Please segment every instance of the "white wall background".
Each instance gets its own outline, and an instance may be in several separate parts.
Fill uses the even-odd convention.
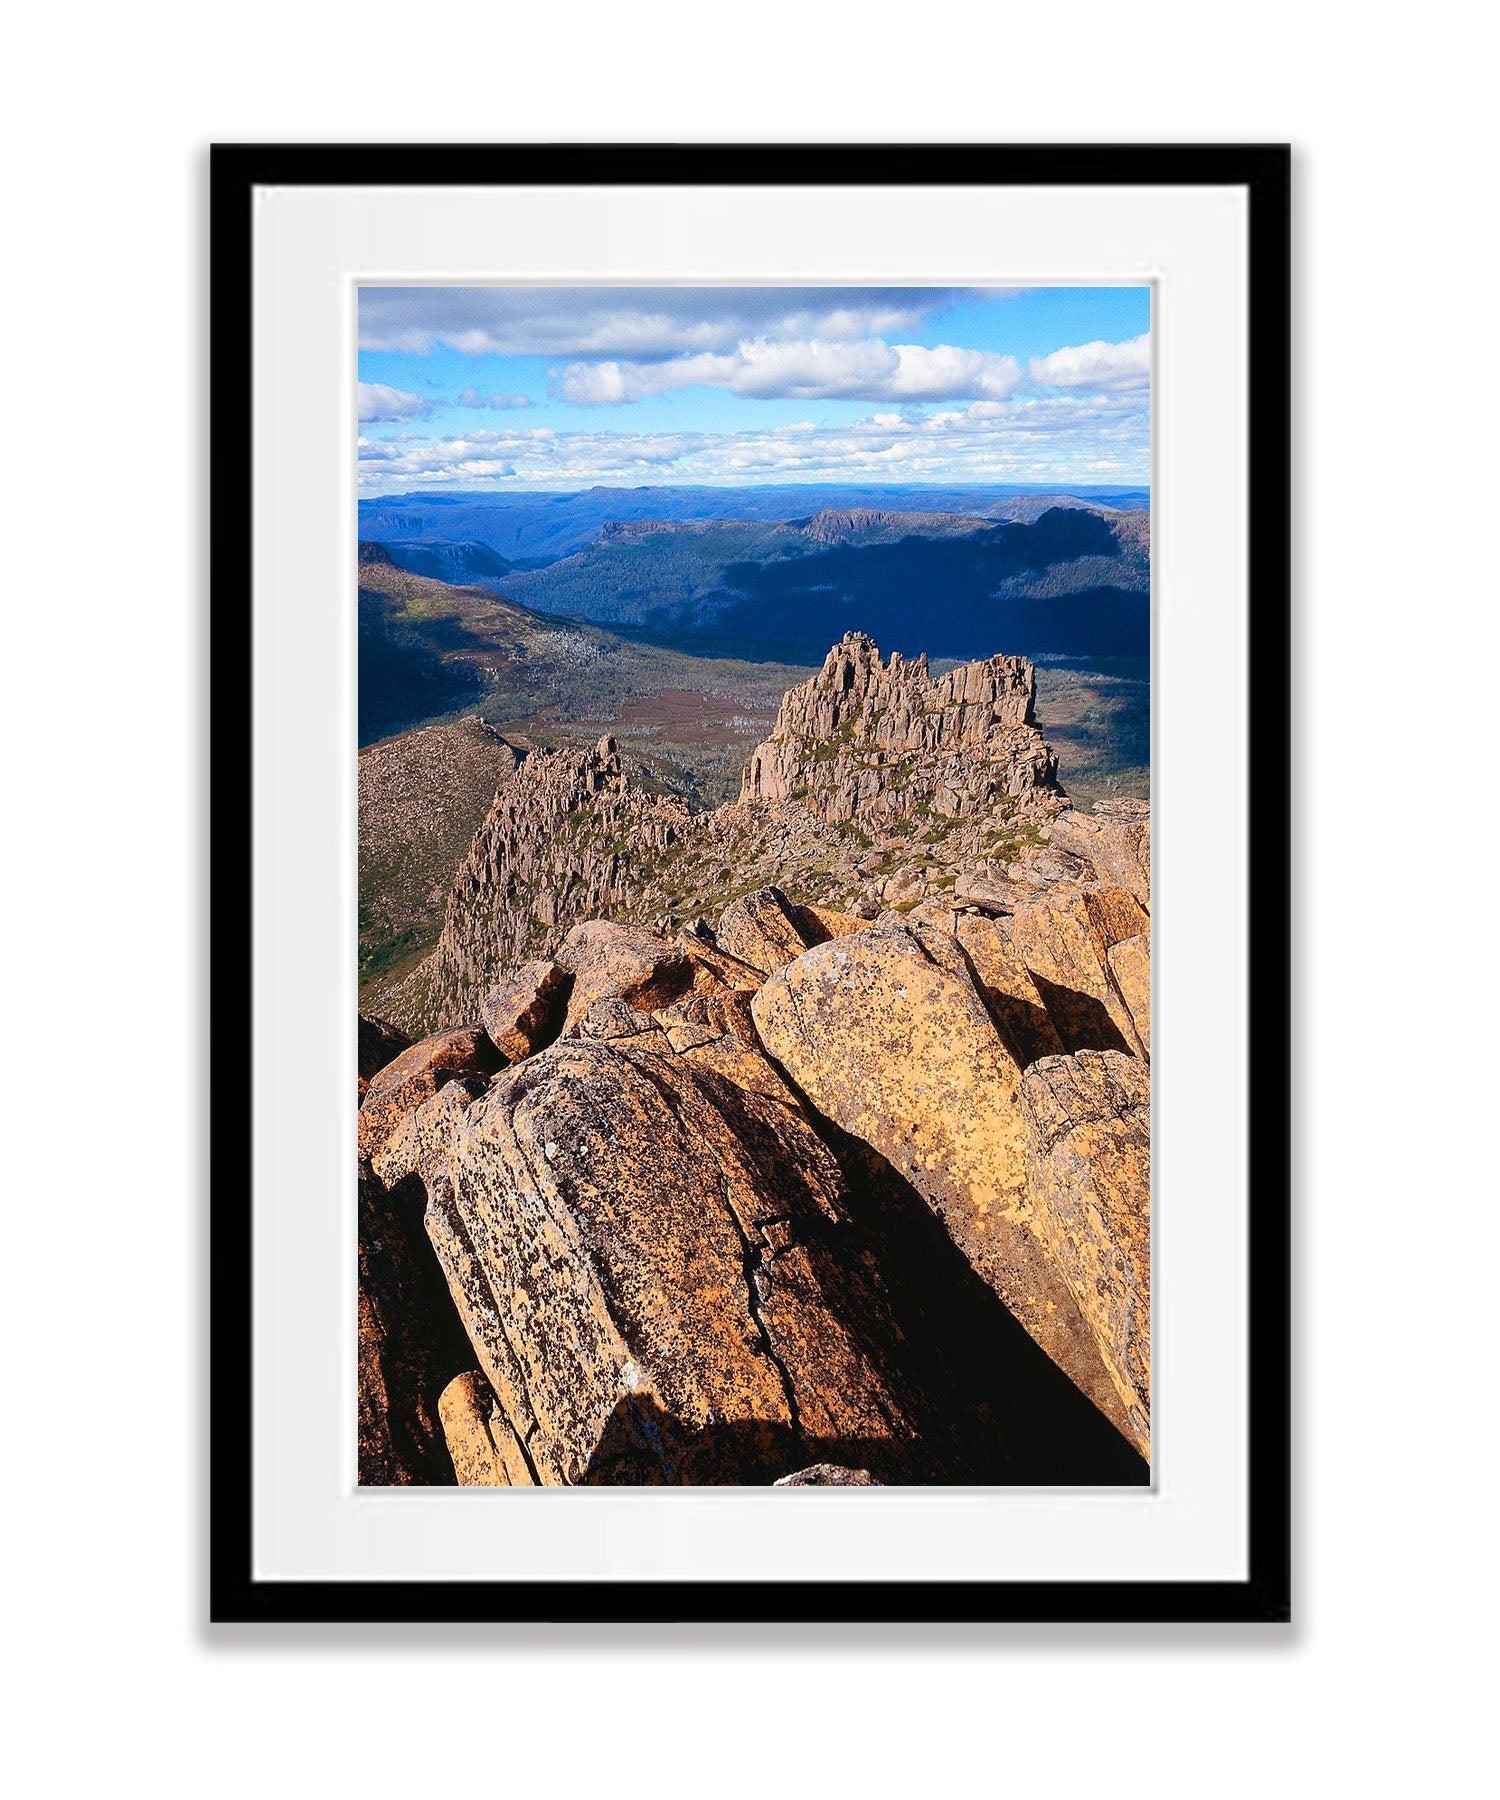
[[[916,10],[764,0],[752,7],[405,5],[208,7],[30,9],[9,29],[3,430],[6,839],[4,1000],[11,1144],[4,1288],[10,1679],[26,1793],[626,1792],[991,1791],[1170,1796],[1464,1791],[1479,1783],[1494,1595],[1495,940],[1496,408],[1490,73],[1476,12],[1444,0],[1403,15],[1273,0],[1242,10],[1178,4]],[[1297,1624],[1292,1630],[641,1631],[210,1631],[202,1623],[203,1078],[204,146],[210,139],[660,139],[1291,139],[1298,149],[1298,756],[1305,776],[1300,816]],[[218,1056],[235,1057],[234,1020],[219,1019]]]

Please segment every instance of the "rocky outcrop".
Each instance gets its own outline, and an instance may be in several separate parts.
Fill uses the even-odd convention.
[[[562,1025],[569,982],[567,973],[556,963],[541,958],[522,965],[488,993],[480,1008],[480,1019],[495,1048],[509,1061],[515,1062],[535,1053],[558,1035]]]
[[[405,1115],[435,1095],[445,1083],[462,1077],[487,1078],[505,1062],[481,1027],[465,1027],[435,1034],[409,1047],[378,1071],[368,1085],[360,1105],[357,1149],[362,1160],[376,1156]]]
[[[595,1001],[606,997],[616,998],[637,1011],[648,1012],[681,995],[693,980],[693,967],[685,949],[639,927],[594,919],[571,929],[557,954],[558,965],[573,979],[563,1029],[573,1030]]]
[[[1142,907],[1149,907],[1151,888],[1150,863],[1150,803],[1138,800],[1098,801],[1090,813],[1067,811],[1051,821],[1049,836],[1052,844],[1079,857],[1088,867],[1092,880],[1125,889]]]
[[[1109,957],[1113,947],[1128,939],[1146,936],[1150,920],[1138,902],[1124,889],[1107,887],[1068,890],[1018,906],[1010,922],[1010,944],[1042,993],[1065,1050],[1118,1049],[1144,1057],[1149,1053],[1121,991]]]
[[[1027,1173],[1036,1229],[1051,1251],[1095,1336],[1126,1412],[1128,1430],[1143,1454],[1150,1454],[1150,1079],[1141,1061],[1115,1052],[1084,1052],[1076,1056],[1043,1059],[1024,1072],[1022,1093],[1031,1129]]]
[[[909,664],[896,653],[885,663],[872,639],[852,631],[830,652],[818,676],[785,694],[772,737],[752,754],[742,781],[743,802],[799,801],[832,825],[857,819],[874,826],[927,813],[965,819],[990,810],[999,802],[1039,802],[1059,795],[1056,759],[1034,722],[1035,671],[1024,658],[998,656],[933,677],[924,656]]]
[[[1034,1231],[1026,1175],[1029,1131],[1020,1103],[1021,1063],[1003,1040],[966,971],[955,940],[946,969],[934,961],[918,937],[902,928],[878,927],[810,950],[769,979],[751,1004],[763,1045],[822,1115],[876,1150],[927,1200],[959,1248],[1037,1343],[1102,1410],[1115,1415],[1118,1401],[1095,1342],[1053,1258]]]
[[[501,788],[455,879],[438,945],[424,969],[422,1003],[433,1016],[477,1005],[501,977],[532,957],[551,953],[571,923],[626,912],[643,890],[640,861],[670,849],[688,828],[688,808],[677,798],[649,795],[627,781],[614,738],[605,738],[591,751],[531,755]]]
[[[761,976],[772,974],[819,939],[805,931],[790,900],[778,887],[766,886],[726,907],[713,931],[716,945],[753,967]]]
[[[363,1099],[371,1079],[411,1045],[411,1039],[387,1021],[361,1014],[358,1021],[358,1095]]]
[[[706,918],[719,918],[722,949],[759,943],[752,962],[761,975],[766,961],[846,928],[808,929],[818,911],[837,921],[920,907],[931,917],[998,896],[1000,911],[1060,879],[1091,880],[1088,860],[1045,841],[1050,821],[1067,814],[1053,755],[1033,720],[1035,672],[1025,659],[998,657],[932,676],[924,661],[883,660],[871,640],[852,635],[834,649],[818,677],[785,695],[773,736],[754,753],[745,771],[742,802],[692,814],[682,800],[648,792],[628,772],[613,738],[590,750],[528,755],[499,790],[454,882],[437,947],[416,969],[381,988],[380,1009],[399,1026],[417,1035],[477,1017],[485,1000],[526,961],[554,957],[572,926],[599,918],[646,927],[667,936]],[[757,921],[745,916],[771,885],[787,896],[795,931],[763,909]],[[1135,822],[1110,827],[1102,851],[1126,859]]]
[[[911,1479],[919,1437],[917,1406],[885,1352],[893,1341],[879,1284],[838,1246],[844,1219],[840,1167],[795,1107],[738,1086],[713,1070],[638,1044],[633,1036],[602,1042],[566,1039],[504,1075],[455,1122],[445,1160],[428,1174],[427,1228],[468,1334],[534,1480],[546,1485],[764,1481],[856,1444],[860,1463]]]

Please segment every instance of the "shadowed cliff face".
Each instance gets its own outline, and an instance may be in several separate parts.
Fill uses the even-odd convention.
[[[853,856],[841,881],[852,906],[744,877],[843,840],[837,824],[802,799],[778,796],[700,816],[633,788],[610,741],[589,756],[529,759],[506,785],[469,852],[428,982],[469,1020],[413,1045],[372,1023],[361,1034],[372,1060],[360,1116],[374,1221],[383,1194],[402,1201],[409,1267],[370,1330],[370,1444],[361,1479],[455,1481],[468,1485],[767,1484],[820,1465],[865,1472],[874,1483],[1132,1483],[1146,1480],[1149,1442],[1149,812],[1138,803],[1076,816],[1050,778],[1051,755],[1032,722],[1030,665],[1002,657],[936,678],[851,638],[785,703],[763,767],[817,769],[885,836],[874,869]],[[963,763],[954,838],[910,846],[883,794],[924,821]],[[688,924],[656,911],[687,867],[720,884],[719,906]],[[963,845],[951,882],[937,851]],[[859,786],[874,769],[875,799],[860,811]],[[995,769],[1023,772],[1015,795]]]

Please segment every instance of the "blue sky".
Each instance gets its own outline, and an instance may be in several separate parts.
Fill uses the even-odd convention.
[[[1149,478],[1149,288],[1137,287],[1013,289],[866,288],[366,288],[360,293],[360,492],[453,489],[511,491],[647,484],[1002,482],[1146,483]]]

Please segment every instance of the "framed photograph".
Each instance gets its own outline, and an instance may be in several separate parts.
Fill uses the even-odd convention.
[[[1283,1621],[1290,1617],[1288,1291],[1289,154],[1252,147],[216,147],[212,175],[213,972],[216,1043],[212,1217],[212,1615],[217,1621]]]

